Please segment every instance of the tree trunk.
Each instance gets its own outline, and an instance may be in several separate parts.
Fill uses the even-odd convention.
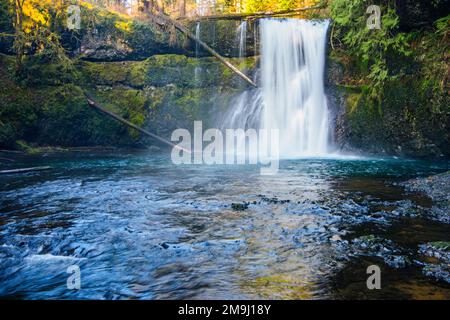
[[[0,171],[0,174],[9,174],[24,173],[40,171],[50,170],[52,168],[48,166],[44,166],[46,167],[42,167],[24,168],[20,169],[4,170]]]
[[[95,102],[92,97],[91,97],[87,94],[85,94],[88,103],[91,107],[96,109],[106,115],[132,128],[143,134],[148,136],[158,141],[168,145],[181,151],[191,153],[190,151],[183,148],[159,136],[139,127],[121,117],[110,111],[105,109]]]
[[[179,7],[180,17],[185,17],[186,15],[186,0],[180,0]]]
[[[244,13],[237,13],[223,14],[203,16],[199,16],[187,19],[187,20],[192,21],[215,20],[238,20],[246,18],[248,19],[252,19],[268,17],[279,16],[283,16],[296,15],[305,11],[323,9],[327,7],[323,3],[315,6],[295,9],[290,10],[286,10],[271,12]]]
[[[23,17],[23,5],[25,0],[15,0],[15,14],[16,18],[15,25],[15,31],[16,35],[15,40],[15,44],[14,44],[16,51],[16,68],[17,68],[16,72],[19,73],[22,69],[23,59],[25,52],[24,44]]]
[[[165,15],[156,15],[155,17],[160,20],[161,20],[163,25],[167,26],[168,25],[172,25],[178,30],[184,34],[190,39],[198,43],[202,48],[208,52],[244,80],[248,83],[254,87],[258,87],[248,76],[243,73],[236,67],[228,61],[213,49],[204,42],[198,38],[183,25],[176,21]]]

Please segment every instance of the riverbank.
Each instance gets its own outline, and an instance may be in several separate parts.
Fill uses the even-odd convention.
[[[438,175],[432,176],[425,178],[419,178],[410,180],[401,184],[404,187],[411,192],[420,192],[426,195],[433,200],[433,206],[432,210],[434,215],[440,220],[445,222],[450,223],[450,171]]]
[[[419,178],[410,180],[402,184],[408,191],[415,192],[421,192],[433,200],[433,206],[431,212],[435,219],[445,223],[450,223],[450,171],[440,174],[424,178]],[[420,263],[423,267],[423,273],[436,279],[450,283],[450,238],[445,241],[441,241],[431,242],[424,244],[419,247],[419,251],[423,258],[422,262]]]

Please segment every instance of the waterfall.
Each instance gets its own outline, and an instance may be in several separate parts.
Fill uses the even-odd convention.
[[[221,127],[239,129],[278,129],[280,137],[279,148],[281,158],[326,156],[329,152],[329,115],[324,86],[324,79],[327,32],[330,21],[313,21],[294,19],[264,19],[260,21],[261,43],[261,88],[243,93],[235,100]]]
[[[237,38],[239,46],[239,58],[241,59],[245,57],[247,48],[246,49],[247,31],[247,21],[243,21],[240,25],[237,30]]]
[[[258,34],[259,29],[258,24],[258,20],[257,20],[253,22],[254,36],[254,54],[256,57],[259,53],[257,45],[259,37],[259,32]]]
[[[198,66],[196,66],[194,72],[195,81],[198,82],[200,81],[200,74],[201,68]],[[197,22],[196,27],[196,31],[195,35],[197,39],[201,39],[201,27],[200,22]],[[196,58],[198,58],[200,49],[198,42],[196,42],[195,48],[195,52]]]
[[[285,20],[267,19],[262,21],[261,29],[262,57],[262,97],[265,105],[262,116],[262,127],[269,129],[280,129],[280,153],[284,156],[318,156],[327,154],[329,117],[324,87],[324,74],[327,28],[328,30],[329,21],[320,22],[292,19]]]

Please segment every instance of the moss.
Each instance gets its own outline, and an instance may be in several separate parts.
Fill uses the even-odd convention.
[[[35,154],[39,153],[39,149],[31,146],[26,142],[22,140],[17,140],[16,143],[17,149],[25,152],[29,154]]]
[[[239,79],[236,74],[213,58],[204,58],[198,59],[177,55],[158,55],[142,61],[120,62],[82,62],[78,66],[86,84],[91,84],[111,86],[116,86],[121,85],[136,88],[143,88],[147,86],[163,87],[174,84],[180,87],[187,87],[191,88],[217,86],[217,85],[230,86],[239,86]],[[229,59],[247,73],[254,69],[256,62],[255,58],[249,58],[243,60]],[[198,73],[198,79],[194,76]]]
[[[449,251],[450,249],[450,242],[442,241],[438,242],[434,242],[430,243],[427,244],[434,249],[438,250]]]
[[[360,101],[362,97],[362,94],[356,94],[352,93],[354,94],[348,94],[347,96],[346,103],[347,101],[348,111],[346,111],[350,114],[354,113],[357,109]]]
[[[448,43],[443,42],[444,36],[430,30],[410,33],[407,37],[412,53],[411,57],[405,59],[400,57],[391,57],[389,62],[394,76],[384,84],[378,101],[371,98],[370,93],[370,85],[361,62],[341,50],[331,51],[330,60],[334,65],[338,64],[341,68],[342,75],[336,76],[339,70],[334,70],[330,77],[333,82],[338,83],[337,89],[345,96],[346,106],[345,117],[347,121],[347,141],[354,146],[374,152],[384,151],[391,154],[412,157],[433,158],[450,157],[449,149],[450,99],[446,87],[449,66],[448,57]]]
[[[110,86],[125,85],[137,88],[142,88],[145,84],[145,78],[148,67],[148,61],[141,61],[139,62],[101,62],[103,63],[95,62],[84,62],[79,65],[81,69],[85,83],[94,83],[97,85],[106,85]]]
[[[144,92],[140,90],[132,89],[115,88],[108,90],[95,90],[95,96],[98,102],[104,107],[123,117],[123,118],[142,128],[146,121],[148,98]],[[135,140],[139,139],[140,133],[135,130],[130,128],[128,131],[128,135]]]
[[[28,57],[25,63],[19,80],[25,85],[29,87],[46,86],[56,86],[78,81],[78,74],[73,70],[71,65],[65,65],[61,63],[42,61],[33,57]]]
[[[129,73],[127,79],[131,86],[138,87],[144,87],[146,84],[146,80],[148,72],[149,66],[149,60],[139,62],[130,64],[129,67]]]
[[[187,115],[190,121],[198,120],[202,118],[200,113],[202,108],[202,103],[209,100],[205,95],[204,90],[200,89],[192,89],[187,91],[183,91],[183,94],[179,98],[175,100],[176,105],[179,106],[180,111]]]
[[[0,55],[0,80],[2,85],[0,87],[0,146],[4,148],[12,148],[16,147],[16,140],[19,140],[30,134],[35,129],[38,116],[36,112],[40,106],[33,102],[34,98],[34,93],[31,89],[22,87],[15,82],[11,70],[13,67],[13,58]]]
[[[74,147],[99,145],[138,146],[145,142],[136,130],[129,129],[89,108],[85,100],[84,91],[90,92],[102,106],[116,113],[140,127],[146,127],[163,136],[168,137],[174,129],[182,127],[189,129],[195,120],[208,121],[210,111],[214,107],[224,109],[230,98],[241,85],[235,74],[226,75],[226,68],[214,59],[210,58],[195,59],[177,55],[162,55],[139,61],[117,62],[102,62],[82,61],[77,63],[75,67],[77,74],[68,74],[64,81],[56,82],[51,78],[58,78],[58,65],[41,63],[29,64],[32,68],[38,70],[38,74],[46,79],[40,82],[39,77],[31,75],[26,81],[18,83],[9,71],[14,69],[14,58],[0,55],[0,74],[3,85],[0,89],[0,143],[2,147],[15,148],[17,140],[23,140],[29,145]],[[247,59],[242,62],[242,67],[253,67],[256,59]],[[194,74],[197,67],[201,68],[200,79],[195,79]]]
[[[204,58],[198,59],[175,55],[152,56],[148,61],[148,78],[147,76],[148,85],[157,86],[165,86],[171,84],[175,84],[180,87],[188,87],[192,88],[199,87],[207,87],[220,85],[227,86],[238,86],[240,85],[238,76],[229,69],[213,58]],[[252,58],[248,58],[243,61],[241,67],[248,70],[253,70],[256,64],[256,60]],[[230,59],[232,63],[239,65],[240,60],[236,60]],[[198,78],[194,77],[197,73]]]

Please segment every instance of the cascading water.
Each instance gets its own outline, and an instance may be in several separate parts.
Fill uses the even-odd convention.
[[[201,68],[198,66],[196,66],[194,71],[195,75],[194,75],[196,83],[200,81],[200,76]],[[196,32],[195,34],[196,38],[201,39],[201,27],[200,22],[197,22],[196,27]],[[195,52],[196,58],[198,58],[200,49],[199,45],[196,41]]]
[[[247,28],[247,21],[243,21],[240,25],[237,30],[237,38],[239,45],[239,58],[242,59],[243,59],[246,53]]]
[[[329,151],[329,115],[324,86],[324,74],[327,30],[329,25],[329,21],[311,21],[295,19],[262,19],[261,24],[261,77],[262,88],[257,90],[245,92],[236,99],[233,106],[222,125],[223,128],[258,129],[279,129],[280,141],[279,148],[281,157],[286,158],[298,157],[323,156],[327,155]]]
[[[329,117],[324,87],[325,47],[328,22],[315,22],[295,19],[283,20],[270,19],[262,21],[262,93],[264,104],[262,119],[262,127],[269,129],[280,129],[280,154],[287,157],[296,156],[318,156],[327,154]]]

